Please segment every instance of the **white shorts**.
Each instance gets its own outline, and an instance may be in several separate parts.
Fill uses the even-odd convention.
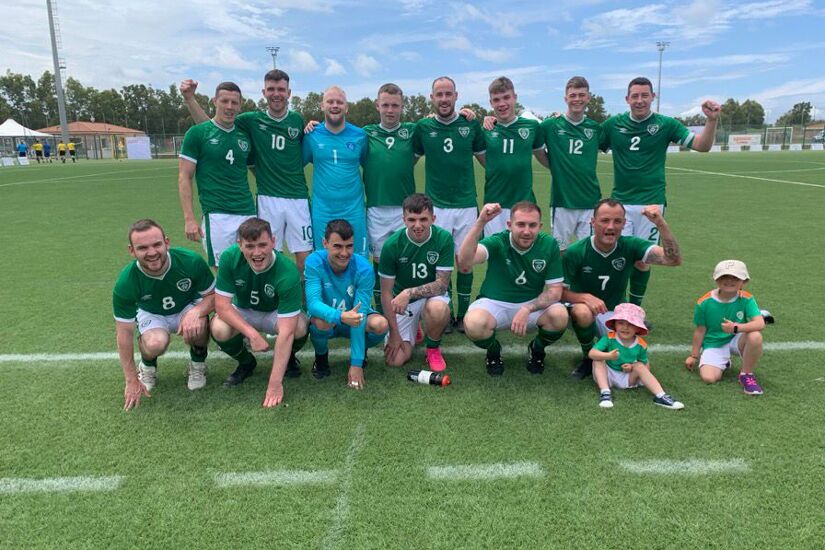
[[[485,238],[505,230],[507,229],[507,222],[510,218],[511,212],[510,208],[502,208],[501,213],[486,224],[484,228],[484,236]]]
[[[432,297],[427,299],[420,299],[408,304],[407,311],[403,315],[396,314],[396,320],[402,341],[408,342],[414,345],[417,330],[426,302],[430,300],[440,301],[449,304],[450,298],[446,295]]]
[[[519,303],[512,303],[484,298],[480,298],[471,303],[468,309],[468,313],[474,309],[481,309],[492,315],[496,322],[496,329],[510,329],[514,317],[523,304]],[[554,303],[544,310],[531,312],[528,318],[528,330],[532,330],[536,328],[538,320],[544,312],[554,307],[565,307],[560,303]]]
[[[478,211],[476,207],[464,208],[444,208],[434,207],[434,213],[436,217],[435,225],[436,225],[446,230],[452,235],[456,254],[462,243],[478,216]]]
[[[712,348],[703,349],[699,362],[699,366],[706,365],[718,368],[724,371],[730,366],[730,359],[732,355],[741,356],[739,349],[739,343],[742,333],[737,333],[726,347]]]
[[[635,384],[630,385],[630,372],[617,371],[609,367],[606,368],[607,372],[608,384],[610,388],[627,389],[639,387],[643,385],[640,379],[637,378]]]
[[[142,334],[150,330],[157,329],[161,329],[170,334],[177,333],[182,318],[196,303],[191,303],[178,313],[169,315],[155,314],[138,309],[136,317],[136,322],[139,334]]]
[[[248,324],[257,330],[269,334],[278,334],[277,322],[279,317],[277,310],[268,312],[260,311],[244,308],[239,308],[233,304],[233,306]],[[292,316],[301,314],[299,311]]]
[[[207,255],[207,260],[209,265],[215,267],[219,265],[220,254],[225,250],[237,242],[237,229],[244,221],[253,217],[252,215],[242,215],[218,213],[209,213],[204,216],[201,227],[204,234],[203,245]]]
[[[402,207],[388,206],[390,207],[371,207],[367,209],[367,226],[370,252],[374,259],[380,258],[381,251],[386,240],[396,231],[404,226]]]
[[[655,225],[641,213],[647,205],[624,205],[626,213],[626,223],[622,235],[629,236],[633,236],[647,240],[654,244],[658,244],[659,238],[659,232]],[[661,204],[655,206],[658,206],[663,217],[665,212],[665,206]]]
[[[257,200],[258,217],[270,223],[275,241],[275,249],[282,252],[284,241],[287,245],[291,253],[303,252],[309,252],[313,250],[312,227],[308,199],[295,199],[258,195]]]
[[[574,209],[557,207],[552,209],[552,232],[553,236],[557,241],[561,250],[566,250],[567,247],[575,242],[591,235],[592,231],[591,221],[593,216],[593,209]]]

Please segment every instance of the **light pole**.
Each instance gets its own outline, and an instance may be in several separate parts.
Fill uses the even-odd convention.
[[[666,48],[670,45],[670,42],[662,41],[657,41],[656,45],[659,52],[658,77],[656,96],[656,111],[658,114],[660,105],[661,91],[661,83],[662,63],[663,53]]]
[[[276,61],[278,53],[280,49],[280,47],[273,46],[269,46],[265,48],[270,54],[272,57],[273,69],[277,69],[277,65]]]

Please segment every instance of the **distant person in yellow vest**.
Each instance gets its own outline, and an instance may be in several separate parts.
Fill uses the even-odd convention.
[[[74,142],[70,141],[68,144],[68,151],[72,161],[74,164],[76,161],[76,147]]]
[[[58,143],[57,147],[58,151],[58,156],[61,162],[65,164],[66,160],[66,145],[62,140]]]
[[[127,157],[126,156],[126,149],[125,142],[123,138],[121,138],[118,143],[117,147],[118,151],[118,160],[122,160]]]
[[[34,150],[37,162],[40,164],[43,158],[43,145],[38,141],[40,140],[35,140],[35,142],[32,146],[33,151]]]

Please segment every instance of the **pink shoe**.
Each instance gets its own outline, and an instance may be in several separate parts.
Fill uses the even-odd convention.
[[[424,340],[424,334],[422,330],[420,324],[417,328],[417,330],[415,338],[415,343],[416,345],[420,345]]]
[[[441,353],[440,348],[426,348],[426,362],[430,369],[435,372],[441,372],[445,370],[447,366],[445,361]]]

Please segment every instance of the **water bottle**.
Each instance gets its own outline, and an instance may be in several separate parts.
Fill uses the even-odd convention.
[[[441,386],[446,386],[451,383],[450,378],[448,375],[427,370],[410,370],[407,374],[408,380],[420,383]]]

